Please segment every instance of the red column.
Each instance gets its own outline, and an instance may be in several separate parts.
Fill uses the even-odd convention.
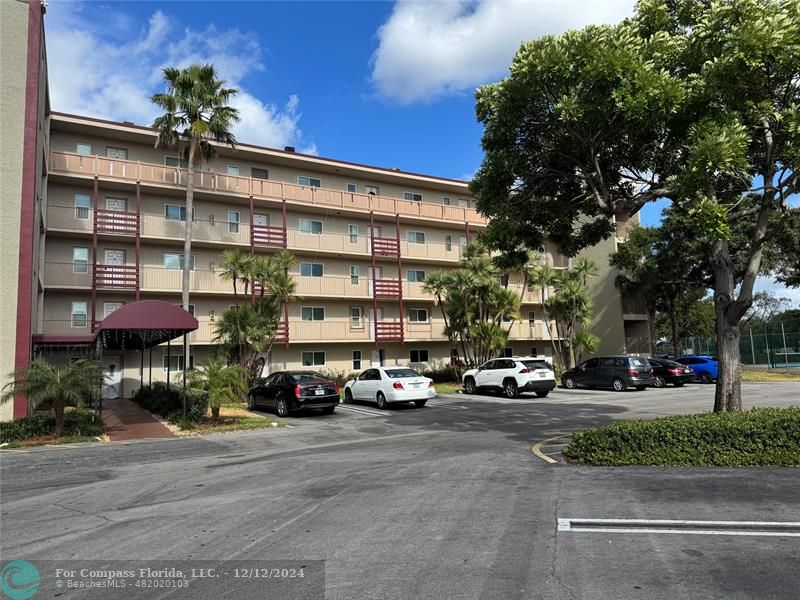
[[[93,183],[92,205],[93,217],[93,232],[92,251],[93,261],[92,276],[91,299],[90,315],[91,331],[95,332],[95,321],[96,299],[97,292],[96,285],[97,248],[97,215],[99,188],[99,183],[98,176],[95,175]]]
[[[378,310],[376,294],[376,265],[375,254],[374,231],[374,216],[372,211],[370,211],[370,225],[369,234],[371,255],[372,273],[371,275],[372,283],[373,315],[373,326],[376,348],[379,344],[378,339],[378,323],[377,318],[378,314]]]
[[[140,301],[141,271],[141,237],[140,237],[142,225],[141,198],[140,181],[137,179],[136,186],[136,209],[137,219],[135,247],[136,280],[135,297],[136,301]]]
[[[285,250],[288,246],[288,242],[287,237],[288,237],[287,228],[287,214],[286,201],[285,196],[282,201],[282,214],[283,236],[283,247]]]
[[[255,256],[254,233],[254,199],[252,193],[249,198],[250,229],[250,248],[251,256]],[[255,305],[255,295],[254,282],[250,281],[251,299],[251,304]]]
[[[402,283],[402,264],[400,248],[400,230],[399,213],[396,217],[397,252],[398,282],[400,321],[400,341],[402,345],[404,342],[404,318],[405,320]]]

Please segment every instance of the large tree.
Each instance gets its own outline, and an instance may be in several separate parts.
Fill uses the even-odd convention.
[[[544,238],[554,239],[569,256],[612,235],[616,217],[631,215],[647,203],[664,197],[681,210],[695,237],[708,243],[713,283],[719,370],[714,411],[740,410],[739,323],[750,306],[765,247],[774,240],[773,215],[795,213],[790,197],[798,192],[800,153],[800,3],[794,0],[640,0],[634,16],[615,26],[596,26],[522,43],[505,80],[477,90],[477,117],[485,126],[482,144],[486,155],[473,183],[479,211],[492,217],[487,239],[496,248],[538,247]],[[731,251],[732,226],[749,230],[749,237],[739,249],[744,267],[740,272]]]
[[[154,146],[175,149],[181,159],[186,161],[186,184],[184,258],[182,268],[182,305],[186,310],[190,304],[189,298],[192,240],[194,180],[195,170],[201,169],[204,161],[212,157],[215,152],[214,143],[235,147],[236,141],[231,128],[239,119],[237,110],[229,105],[230,100],[238,93],[238,89],[225,87],[225,81],[218,78],[215,68],[209,64],[201,65],[195,64],[182,69],[168,67],[163,69],[163,76],[167,91],[153,95],[152,102],[163,110],[163,114],[155,119],[152,126],[158,135]],[[190,352],[188,336],[184,336],[184,372],[188,368]]]

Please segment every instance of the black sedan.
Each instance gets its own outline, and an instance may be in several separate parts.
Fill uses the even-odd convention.
[[[690,367],[674,361],[662,358],[649,358],[649,363],[653,369],[653,374],[655,378],[655,382],[654,387],[663,388],[668,384],[672,384],[676,387],[683,386],[685,383],[692,382],[694,378],[694,372]]]
[[[328,380],[320,373],[313,371],[278,371],[263,379],[259,379],[249,392],[247,399],[248,408],[253,409],[261,405],[274,409],[278,416],[287,417],[297,412],[307,409],[321,409],[324,414],[333,414],[339,402],[339,389],[336,383]]]

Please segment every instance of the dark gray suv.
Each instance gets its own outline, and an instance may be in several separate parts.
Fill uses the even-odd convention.
[[[655,383],[652,368],[646,359],[629,356],[607,356],[590,359],[563,373],[561,378],[564,388],[573,389],[582,386],[591,388],[598,387],[605,387],[612,388],[616,391],[623,391],[630,387],[634,387],[639,390],[644,390]]]

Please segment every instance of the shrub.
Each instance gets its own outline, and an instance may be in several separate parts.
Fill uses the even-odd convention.
[[[19,441],[31,438],[50,436],[55,435],[56,421],[54,415],[42,414],[35,414],[23,418],[7,422],[0,423],[0,443]],[[64,436],[94,437],[103,435],[105,430],[102,420],[93,412],[75,410],[65,412],[64,419]]]
[[[421,373],[424,376],[432,379],[434,383],[442,383],[459,382],[460,378],[455,368],[455,367],[448,365],[426,370]]]
[[[646,421],[622,421],[608,426],[590,429],[574,434],[569,444],[563,451],[564,456],[580,462],[595,465],[660,465],[733,466],[758,465],[800,466],[800,407],[788,408],[761,408],[739,413],[712,413],[667,417]]]
[[[327,369],[319,372],[327,379],[336,382],[341,389],[349,380],[354,379],[358,376],[359,372],[355,371],[347,372],[346,370]]]
[[[186,418],[194,422],[198,422],[206,415],[208,408],[208,392],[190,388],[184,392],[183,388],[172,386],[168,389],[165,383],[158,382],[149,387],[142,387],[134,395],[133,400],[145,409],[166,418],[175,413],[179,413],[183,418],[183,407],[184,397],[186,400]]]

